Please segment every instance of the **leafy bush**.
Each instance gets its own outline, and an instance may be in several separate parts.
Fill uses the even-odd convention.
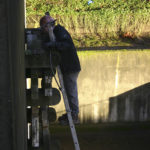
[[[75,40],[78,46],[85,45],[95,43],[98,45],[98,40],[113,39],[111,38],[117,39],[128,35],[132,38],[143,36],[150,36],[150,4],[149,0],[93,0],[93,3],[88,4],[88,0],[27,0],[26,4],[27,20],[28,27],[39,27],[39,20],[42,15],[48,10],[53,17],[57,18],[57,22],[61,24],[67,28],[72,35],[74,39],[81,39],[79,40]],[[91,41],[86,42],[84,39],[92,39],[86,37],[94,37]]]

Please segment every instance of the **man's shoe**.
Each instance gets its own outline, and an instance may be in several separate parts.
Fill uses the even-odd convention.
[[[58,120],[61,126],[62,125],[69,125],[68,117],[67,114],[63,114],[62,116],[58,118]],[[78,115],[72,114],[72,117],[73,123],[77,125],[78,124],[80,124],[80,122],[78,118]]]
[[[67,114],[64,114],[58,118],[59,124],[64,126],[69,124],[68,118]]]
[[[68,119],[67,114],[64,114],[58,118],[58,121],[65,120],[67,120]]]
[[[77,114],[72,114],[73,123],[77,125],[78,124],[80,124],[80,121]]]

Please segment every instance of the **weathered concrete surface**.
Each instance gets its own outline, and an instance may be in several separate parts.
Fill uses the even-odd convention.
[[[82,122],[92,121],[93,122],[97,122],[104,121],[102,122],[115,121],[145,121],[150,120],[149,115],[149,108],[148,110],[149,102],[149,95],[145,96],[141,90],[136,90],[136,88],[150,82],[150,67],[148,67],[150,63],[150,51],[147,50],[143,51],[139,50],[135,51],[134,50],[130,51],[111,51],[79,52],[79,54],[82,70],[79,76],[78,82],[78,86],[80,107],[80,118]],[[61,103],[55,107],[58,113],[58,116],[64,112],[64,107],[62,100]],[[122,94],[121,99],[120,96],[115,100],[111,101],[111,97],[113,97]],[[143,114],[139,113],[147,107],[146,114],[142,115]],[[133,112],[137,112],[136,116],[130,116],[132,111],[134,108]],[[119,110],[115,108],[115,104],[117,104],[117,108],[121,108],[123,104],[124,109]],[[126,114],[121,120],[118,116],[122,114]],[[128,96],[124,96],[122,93],[128,92]],[[138,91],[138,97],[136,95]]]
[[[150,119],[150,83],[148,83],[143,85],[142,85],[136,88],[109,99],[109,120],[112,121],[149,121]]]
[[[26,113],[25,92],[25,88],[24,55],[24,0],[2,0],[0,3],[0,18],[1,22],[0,27],[0,66],[1,64],[0,71],[0,127],[0,149],[11,150],[26,150]]]

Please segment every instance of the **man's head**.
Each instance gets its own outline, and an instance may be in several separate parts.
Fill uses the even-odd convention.
[[[46,32],[50,31],[49,30],[49,28],[52,29],[55,27],[55,21],[57,20],[48,15],[43,16],[40,20],[40,27]]]

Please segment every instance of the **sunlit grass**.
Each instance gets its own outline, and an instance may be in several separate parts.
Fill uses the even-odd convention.
[[[81,55],[82,57],[87,56],[91,56],[103,53],[107,54],[108,53],[114,53],[112,54],[117,53],[124,52],[125,53],[129,53],[129,50],[125,49],[121,49],[123,50],[99,50],[85,51],[87,50],[82,51],[78,51],[79,58]],[[132,52],[137,52],[135,51],[142,52],[150,52],[150,49],[133,49]]]

